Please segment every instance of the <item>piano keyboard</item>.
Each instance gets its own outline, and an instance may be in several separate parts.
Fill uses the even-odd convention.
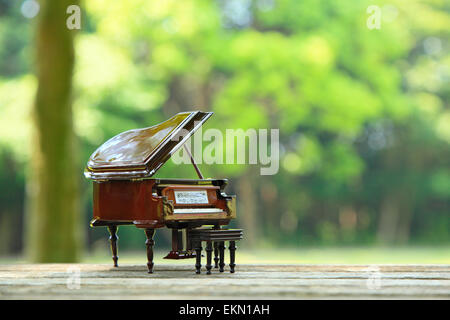
[[[203,213],[207,214],[216,213],[223,213],[224,211],[220,209],[216,208],[186,208],[178,208],[174,209],[174,214],[192,214]]]

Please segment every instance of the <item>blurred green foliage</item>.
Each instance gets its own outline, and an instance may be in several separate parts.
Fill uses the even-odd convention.
[[[231,178],[229,193],[238,193],[238,224],[254,230],[253,237],[260,242],[288,245],[319,244],[428,243],[441,244],[450,242],[449,200],[450,196],[450,112],[449,107],[450,47],[450,2],[441,0],[387,1],[245,0],[123,1],[96,0],[82,3],[82,29],[77,36],[74,105],[75,130],[83,146],[80,161],[80,180],[87,157],[105,140],[125,130],[153,125],[178,112],[192,109],[213,110],[215,115],[204,128],[279,128],[281,148],[280,172],[273,176],[260,176],[254,165],[200,165],[206,176]],[[21,1],[0,0],[0,177],[0,219],[5,243],[13,243],[20,237],[23,200],[29,145],[29,112],[36,86],[31,64],[33,22],[20,14]],[[169,177],[195,177],[191,167],[168,162],[158,175]],[[382,10],[381,28],[372,30],[367,27],[367,6],[377,4]],[[142,245],[143,236],[123,228],[121,242],[124,246]],[[86,226],[91,214],[91,190],[88,182],[84,181],[85,214]],[[105,234],[90,231],[90,245]],[[4,197],[15,189],[12,197]]]

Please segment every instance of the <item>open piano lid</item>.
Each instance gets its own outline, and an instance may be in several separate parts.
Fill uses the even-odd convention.
[[[95,180],[137,179],[142,178],[151,177],[187,140],[213,113],[209,112],[194,111],[179,113],[166,121],[151,127],[140,129],[135,129],[123,132],[108,140],[95,151],[91,156],[85,170],[85,177]]]

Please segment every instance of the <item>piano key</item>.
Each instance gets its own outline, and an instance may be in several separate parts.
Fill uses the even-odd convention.
[[[224,211],[220,209],[216,208],[190,208],[186,209],[182,208],[178,208],[174,209],[174,214],[186,214],[193,213],[191,214],[202,213],[224,213]]]

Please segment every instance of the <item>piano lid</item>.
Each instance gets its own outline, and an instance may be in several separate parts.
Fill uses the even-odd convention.
[[[192,111],[194,112],[187,112],[179,113],[166,121],[151,127],[140,129],[135,129],[123,132],[108,140],[95,151],[91,156],[87,164],[85,171],[85,177],[95,180],[127,179],[151,177],[178,149],[212,114],[211,112]]]

